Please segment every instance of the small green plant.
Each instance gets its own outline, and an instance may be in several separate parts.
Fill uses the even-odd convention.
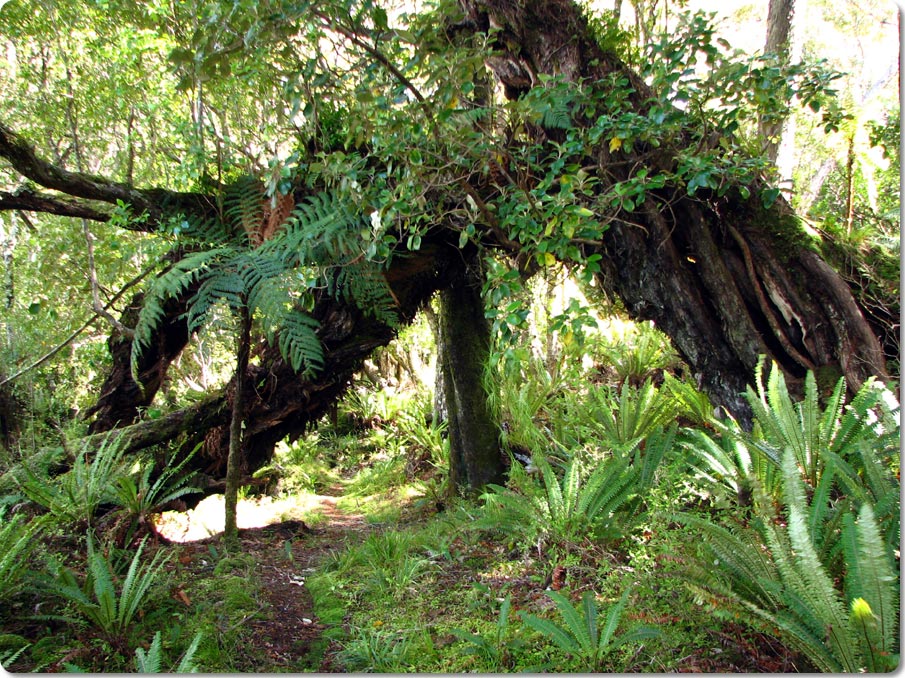
[[[638,505],[634,500],[653,484],[657,467],[672,443],[673,429],[669,433],[652,436],[643,454],[637,449],[635,456],[623,455],[590,461],[596,467],[590,472],[585,471],[579,457],[573,457],[567,464],[561,480],[551,465],[542,455],[535,455],[533,462],[539,470],[543,488],[528,487],[524,493],[493,485],[489,486],[490,491],[483,496],[485,503],[485,516],[476,523],[477,527],[495,529],[523,537],[527,542],[540,544],[545,541],[568,551],[585,538],[592,536],[603,539],[624,533],[635,516]]]
[[[80,584],[76,574],[70,569],[56,565],[53,580],[49,581],[50,592],[72,605],[79,618],[92,624],[112,642],[123,644],[131,627],[136,620],[150,590],[157,580],[169,557],[159,550],[149,563],[142,563],[142,556],[147,540],[143,539],[133,556],[121,584],[118,584],[111,561],[95,546],[93,537],[89,534],[87,544],[87,571],[84,581]]]
[[[425,574],[431,565],[429,560],[417,556],[407,555],[394,565],[374,568],[367,581],[374,590],[398,599],[420,578]]]
[[[193,640],[176,665],[167,671],[163,671],[163,663],[164,659],[161,640],[161,633],[157,631],[147,651],[142,648],[136,648],[134,661],[136,672],[141,674],[166,672],[171,673],[195,673],[199,670],[192,660],[202,639],[201,631],[196,634]]]
[[[188,494],[200,492],[198,488],[187,486],[191,477],[187,475],[179,476],[180,472],[199,449],[200,445],[175,466],[167,465],[154,482],[151,482],[151,475],[155,466],[152,460],[148,459],[139,462],[137,472],[127,475],[118,477],[112,491],[112,499],[123,511],[130,522],[130,534],[137,526],[146,524],[151,514],[158,510],[169,502]]]
[[[377,629],[353,628],[350,639],[344,643],[342,650],[335,656],[349,672],[398,673],[406,672],[411,669],[412,663],[408,656],[411,646],[409,639],[402,633]]]
[[[604,348],[603,353],[608,363],[615,372],[620,386],[627,384],[638,385],[652,376],[655,372],[674,366],[678,363],[678,358],[667,337],[656,329],[651,322],[636,324],[633,332],[617,345]]]
[[[512,669],[512,652],[524,646],[520,638],[509,639],[508,634],[511,606],[511,596],[507,595],[501,605],[493,631],[490,636],[468,632],[458,628],[451,629],[451,633],[464,642],[468,643],[465,652],[479,657],[485,661],[489,671],[497,673]]]
[[[594,593],[589,591],[584,593],[579,610],[563,595],[554,591],[546,592],[556,605],[564,624],[560,624],[529,614],[522,613],[523,622],[549,639],[562,650],[578,658],[583,671],[596,672],[604,669],[603,662],[614,650],[624,645],[660,636],[660,630],[645,626],[639,626],[617,636],[616,632],[629,597],[630,589],[626,589],[617,603],[608,610],[602,626],[598,625],[599,612]]]
[[[24,516],[20,514],[15,515],[10,518],[5,515],[6,511],[0,511],[0,601],[6,601],[21,590],[24,574],[27,568],[30,554],[36,542],[36,537],[41,528],[41,523],[40,519],[27,523]]]
[[[120,479],[128,475],[128,470],[123,462],[124,445],[121,437],[111,434],[106,437],[92,454],[88,443],[84,444],[77,454],[69,471],[53,478],[45,472],[25,467],[23,477],[17,480],[21,490],[28,499],[46,509],[63,524],[80,523],[90,525],[100,505],[112,501],[112,488],[116,486]]]
[[[698,526],[708,537],[699,566],[689,573],[694,586],[737,603],[781,632],[784,641],[808,657],[820,671],[832,672],[887,671],[898,665],[898,581],[894,560],[869,502],[841,513],[841,520],[830,520],[829,483],[823,480],[810,501],[795,452],[789,448],[784,455],[782,465],[782,497],[786,508],[785,525],[773,511],[773,498],[761,491],[756,502],[760,519],[732,530],[689,515],[677,516],[679,521]],[[840,540],[844,559],[841,576],[833,566],[834,550],[826,546]],[[836,474],[831,465],[824,470],[824,479]]]
[[[674,420],[676,415],[676,407],[667,390],[657,389],[651,381],[646,381],[643,385],[637,388],[627,383],[622,386],[617,397],[612,396],[608,389],[599,388],[590,390],[590,416],[592,425],[600,437],[602,445],[623,452],[629,452],[658,428],[662,428]]]
[[[12,665],[32,644],[21,636],[14,634],[0,634],[0,666],[8,670]]]

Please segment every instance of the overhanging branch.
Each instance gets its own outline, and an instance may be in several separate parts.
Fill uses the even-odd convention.
[[[109,221],[111,215],[96,207],[83,202],[66,198],[40,193],[30,188],[22,188],[14,192],[0,191],[0,211],[8,211],[13,210],[51,214],[62,216],[86,219],[99,222]]]
[[[149,217],[144,224],[144,230],[150,230],[167,213],[183,212],[188,213],[206,212],[214,208],[214,200],[202,194],[171,191],[164,189],[140,189],[101,177],[80,172],[72,172],[41,158],[24,138],[0,121],[0,156],[9,161],[13,168],[26,178],[45,188],[61,192],[73,197],[113,204],[123,203],[131,206],[135,214],[147,213]],[[98,216],[102,213],[96,210],[93,217],[88,214],[75,215],[70,212],[76,208],[71,201],[57,199],[47,205],[63,211],[65,205],[69,211],[64,216],[83,216],[90,219]],[[11,200],[11,194],[6,193],[1,197]],[[25,207],[16,209],[30,209]]]

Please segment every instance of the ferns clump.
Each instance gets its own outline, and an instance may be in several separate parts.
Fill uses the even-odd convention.
[[[150,346],[165,315],[165,301],[192,293],[186,306],[189,333],[207,324],[219,306],[260,318],[268,341],[274,342],[295,371],[311,375],[323,368],[324,354],[318,334],[319,322],[306,312],[312,288],[325,288],[330,295],[355,305],[385,324],[396,325],[395,300],[379,265],[361,254],[359,233],[365,225],[361,216],[338,197],[328,192],[317,194],[294,206],[286,218],[275,222],[274,213],[265,209],[269,202],[258,179],[246,176],[225,190],[220,199],[219,219],[179,217],[173,233],[203,249],[188,254],[158,277],[148,292],[134,331],[132,347],[132,377],[140,384],[137,366],[141,356]]]
[[[898,424],[899,404],[887,389],[869,380],[846,407],[843,402],[844,384],[840,382],[821,411],[812,374],[807,375],[804,400],[793,404],[780,371],[775,367],[767,383],[748,393],[755,413],[755,430],[749,434],[727,425],[720,425],[721,443],[714,442],[703,432],[684,438],[692,466],[704,481],[750,492],[754,500],[749,520],[726,526],[680,513],[675,519],[698,528],[707,538],[697,567],[687,574],[694,588],[740,605],[778,631],[786,643],[806,655],[819,670],[828,672],[889,671],[898,666],[898,578],[895,553],[899,542]]]

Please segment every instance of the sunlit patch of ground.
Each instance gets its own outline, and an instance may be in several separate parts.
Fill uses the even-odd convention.
[[[217,534],[223,531],[225,518],[225,503],[223,495],[218,494],[206,498],[193,509],[183,512],[171,511],[165,512],[156,517],[155,526],[162,537],[175,542],[187,542],[200,540]],[[237,524],[239,529],[263,527],[270,524],[294,520],[304,520],[310,525],[312,521],[312,512],[322,505],[324,497],[314,494],[279,498],[259,497],[239,500],[237,507]]]

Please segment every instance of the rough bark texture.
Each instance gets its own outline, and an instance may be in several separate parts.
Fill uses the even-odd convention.
[[[603,255],[603,269],[598,279],[604,289],[622,299],[633,318],[653,320],[668,335],[714,401],[745,420],[750,412],[741,394],[750,382],[760,353],[776,361],[792,380],[800,379],[807,369],[845,374],[849,387],[856,390],[870,374],[885,375],[883,351],[840,277],[831,268],[819,265],[788,205],[781,198],[769,208],[762,207],[756,185],[747,199],[736,192],[720,197],[700,192],[692,197],[680,186],[662,189],[629,214],[617,215],[599,246],[584,247],[587,254],[597,251]],[[610,74],[622,75],[634,87],[631,102],[636,113],[644,115],[654,100],[651,91],[630,69],[596,43],[577,5],[569,0],[535,2],[504,0],[461,0],[472,30],[494,33],[500,56],[489,63],[512,97],[539,82],[539,74],[559,75],[571,81],[602,84]],[[621,149],[614,154],[603,143],[593,157],[602,189],[627,178],[631,167],[673,168],[677,149],[636,146],[630,154]],[[537,141],[554,139],[556,131],[537,130]]]
[[[257,347],[258,363],[249,366],[243,389],[246,422],[243,458],[239,467],[244,479],[270,461],[275,443],[286,437],[295,439],[320,418],[345,391],[364,361],[376,348],[388,344],[396,336],[396,328],[386,326],[346,302],[321,293],[312,314],[321,324],[319,335],[325,348],[325,365],[319,373],[309,378],[297,375],[274,347],[261,344]],[[127,436],[127,449],[135,451],[171,440],[181,440],[183,449],[188,450],[203,439],[205,447],[190,462],[190,468],[217,480],[226,476],[229,441],[229,415],[236,390],[234,379],[222,393],[194,406],[154,420],[122,428],[115,435]],[[462,258],[458,248],[441,237],[427,237],[420,252],[397,259],[387,272],[387,279],[399,304],[397,309],[401,325],[411,322],[418,310],[439,289],[446,287],[461,272]],[[122,383],[113,392],[126,400],[137,392]],[[106,434],[98,433],[87,440],[100,442]]]
[[[161,386],[171,362],[177,358],[189,340],[186,320],[183,316],[186,310],[185,299],[168,301],[165,307],[167,313],[154,342],[141,356],[138,367],[142,388],[135,383],[131,371],[131,338],[115,333],[107,340],[112,360],[112,367],[103,385],[97,401],[85,414],[86,418],[95,417],[89,426],[89,433],[98,433],[134,423],[138,416],[140,408],[150,405]],[[135,295],[119,320],[126,327],[134,327],[143,302],[143,294]]]
[[[481,277],[473,268],[440,293],[440,352],[450,446],[450,490],[476,491],[490,483],[501,483],[505,471],[499,443],[499,427],[492,417],[482,379],[483,372],[490,355],[490,329],[484,314],[484,305],[480,294]]]

